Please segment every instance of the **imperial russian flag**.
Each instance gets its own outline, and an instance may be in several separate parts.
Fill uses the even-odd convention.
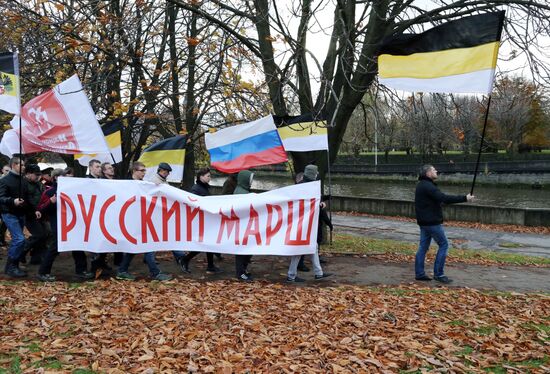
[[[386,41],[382,47],[378,58],[379,78],[380,83],[392,88],[406,91],[452,93],[476,93],[489,94],[492,89],[505,13],[501,11],[470,16],[442,24],[420,34],[412,34],[398,35]]]
[[[210,154],[211,162],[211,166],[220,171],[227,173],[233,173],[253,167],[280,163],[288,161],[286,153],[277,130],[272,115],[241,125],[234,126],[220,130],[215,133],[206,133],[205,138],[206,148]]]

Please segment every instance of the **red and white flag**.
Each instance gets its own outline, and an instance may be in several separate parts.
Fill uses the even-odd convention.
[[[109,153],[109,149],[104,137],[103,133],[77,75],[73,76],[48,91],[26,103],[21,109],[22,154],[46,151],[69,154],[84,153]],[[10,157],[14,154],[19,152],[19,116],[15,116],[11,122],[12,129],[5,132],[0,145],[0,152]]]

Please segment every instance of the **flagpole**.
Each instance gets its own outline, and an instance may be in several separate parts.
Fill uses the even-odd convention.
[[[475,185],[478,172],[481,154],[485,137],[486,129],[488,120],[488,116],[491,102],[491,95],[489,95],[486,110],[484,121],[484,125],[483,127],[481,140],[478,154],[474,173],[471,189],[470,194],[473,195]]]
[[[329,210],[328,208],[329,214],[329,218],[332,223],[332,212],[331,208],[332,192],[331,177],[330,158],[330,154],[329,147],[327,147],[327,168],[329,183],[329,200],[328,198],[329,204]],[[329,235],[329,245],[332,246],[332,230],[330,230]]]
[[[328,143],[328,134],[329,130],[327,127],[327,168],[329,183],[329,210],[328,208],[329,214],[329,219],[332,224],[332,184],[331,179],[330,156],[330,146]],[[331,120],[330,126],[328,127],[332,128],[334,126],[334,122],[336,117],[336,113],[340,105],[340,101],[338,101],[336,110]],[[329,245],[332,246],[332,230],[330,230],[329,235]]]
[[[22,155],[22,117],[21,94],[21,79],[19,69],[18,51],[16,50],[15,54],[17,57],[17,64],[14,63],[14,71],[16,76],[18,80],[16,87],[17,87],[17,96],[19,107],[19,147],[20,169],[19,192],[19,197],[22,198],[22,183],[23,173],[21,169]]]
[[[22,184],[23,172],[21,166],[23,161],[22,152],[22,120],[21,115],[22,115],[21,111],[21,107],[20,106],[19,113],[19,148],[20,168],[19,172],[20,176],[19,181],[19,198],[22,198]]]

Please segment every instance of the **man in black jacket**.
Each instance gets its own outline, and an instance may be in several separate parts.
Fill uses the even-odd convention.
[[[30,210],[38,220],[41,216],[40,212],[34,211],[27,201],[29,200],[28,183],[22,176],[25,170],[25,162],[18,157],[13,157],[9,162],[11,169],[8,175],[0,179],[0,207],[2,218],[11,234],[11,241],[8,250],[8,256],[5,268],[5,272],[8,276],[15,277],[24,277],[28,274],[19,268],[19,260],[24,250],[25,242],[25,238],[23,234],[23,229],[25,222],[25,215]]]
[[[424,165],[421,169],[419,175],[419,181],[416,188],[415,197],[415,207],[417,223],[420,227],[420,244],[415,259],[415,280],[428,281],[432,279],[426,275],[424,268],[425,257],[430,245],[432,238],[439,246],[435,261],[434,268],[434,279],[443,283],[452,283],[451,279],[444,275],[444,268],[448,247],[448,243],[442,223],[443,223],[442,204],[451,204],[472,201],[475,197],[472,195],[447,195],[441,192],[434,181],[438,178],[437,170],[431,165]]]
[[[40,181],[42,174],[41,170],[37,164],[27,164],[25,168],[25,178],[28,184],[28,197],[27,204],[33,208],[28,210],[25,220],[25,226],[31,235],[26,241],[25,249],[20,259],[21,264],[26,262],[25,258],[27,253],[31,253],[30,264],[38,264],[42,261],[42,257],[46,250],[46,245],[49,234],[49,229],[47,224],[44,220],[35,218],[34,211],[39,210],[38,207],[44,187]]]

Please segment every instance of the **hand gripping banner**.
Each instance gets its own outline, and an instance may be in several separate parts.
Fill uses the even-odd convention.
[[[145,181],[72,178],[59,178],[57,196],[58,248],[60,252],[78,250],[93,252],[116,252],[143,253],[153,251],[179,250],[239,254],[274,255],[294,255],[315,253],[316,248],[320,195],[320,181],[290,186],[259,194],[229,195],[201,197],[167,185],[157,185]]]

